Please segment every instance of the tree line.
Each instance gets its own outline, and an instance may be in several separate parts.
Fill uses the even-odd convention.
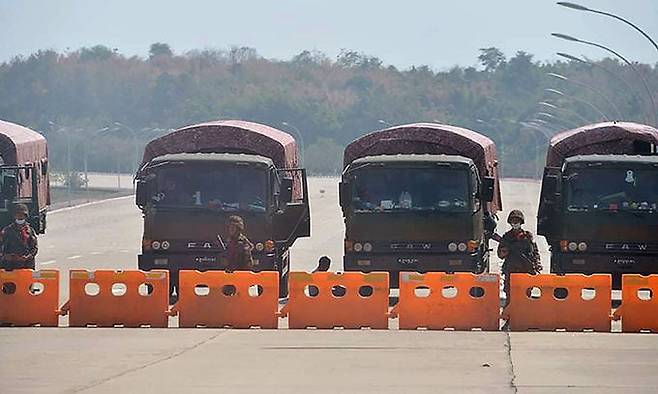
[[[264,123],[291,133],[304,148],[305,165],[312,174],[339,174],[342,168],[342,151],[345,145],[362,134],[391,125],[422,121],[447,123],[472,129],[488,136],[497,143],[502,171],[505,176],[536,177],[540,175],[548,138],[558,131],[606,119],[653,123],[655,114],[648,95],[658,91],[658,73],[656,65],[634,64],[634,69],[615,59],[593,61],[583,58],[545,62],[535,61],[531,53],[520,51],[508,57],[497,48],[482,48],[472,66],[456,66],[440,72],[421,65],[402,70],[384,63],[381,59],[356,51],[344,50],[334,59],[319,51],[303,51],[288,60],[266,59],[249,47],[200,50],[177,54],[165,43],[154,43],[147,58],[125,56],[116,50],[100,45],[63,53],[45,50],[0,64],[0,118],[22,124],[43,133],[49,141],[52,169],[61,171],[70,168],[79,171],[86,165],[92,171],[134,171],[144,146],[149,140],[181,126],[215,119],[241,119]],[[647,83],[649,94],[643,84],[642,77]]]

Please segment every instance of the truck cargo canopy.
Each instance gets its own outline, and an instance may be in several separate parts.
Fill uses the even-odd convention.
[[[0,155],[4,165],[18,165],[31,164],[40,165],[47,157],[47,146],[46,139],[40,134],[23,126],[0,120]]]
[[[295,141],[289,134],[268,126],[252,122],[232,120],[210,122],[184,127],[159,138],[153,140],[146,145],[143,158],[142,167],[154,158],[165,154],[186,153],[236,153],[253,154],[271,158],[277,168],[294,168],[298,167],[297,149]]]
[[[14,166],[31,165],[35,166],[37,172],[42,174],[38,179],[38,201],[40,210],[50,204],[49,182],[47,171],[48,152],[46,139],[40,134],[26,127],[12,123],[0,120],[0,165]],[[19,179],[19,197],[32,196],[31,182],[27,181],[21,176]]]
[[[490,176],[495,178],[495,186],[494,201],[488,205],[491,212],[502,209],[495,144],[491,139],[474,131],[458,127],[432,123],[414,123],[416,124],[401,125],[369,133],[353,141],[344,150],[344,168],[358,158],[377,155],[416,154],[440,154],[461,156],[469,158],[474,162],[481,176]]]
[[[579,155],[605,154],[634,155],[638,154],[637,143],[641,142],[658,146],[658,130],[650,126],[627,122],[606,122],[584,126],[557,134],[551,139],[547,154],[546,167],[561,167],[566,158]]]

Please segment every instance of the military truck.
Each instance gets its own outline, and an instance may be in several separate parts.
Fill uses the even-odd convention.
[[[635,123],[607,122],[585,126],[558,134],[551,139],[547,154],[538,213],[538,233],[546,238],[550,246],[551,256],[551,273],[609,273],[613,275],[613,285],[618,289],[622,273],[658,274],[658,156],[656,149],[658,142],[658,130],[652,127]]]
[[[350,143],[344,150],[344,169],[339,188],[339,196],[345,224],[344,258],[343,262],[345,271],[389,271],[392,285],[397,287],[399,271],[485,272],[489,270],[489,240],[496,226],[495,214],[502,208],[498,176],[495,144],[488,138],[468,129],[432,123],[417,123],[392,127],[367,134]]]
[[[46,140],[42,135],[23,126],[0,120],[0,226],[4,227],[13,222],[13,206],[18,203],[22,203],[28,206],[30,213],[28,220],[37,233],[41,234],[45,233],[46,225],[46,217],[50,200],[50,191],[48,171],[48,152]]]
[[[239,215],[245,220],[246,234],[254,244],[253,259],[257,270],[277,270],[281,276],[281,295],[286,295],[288,274],[290,267],[290,248],[297,238],[310,236],[310,222],[306,172],[298,166],[298,153],[295,141],[289,134],[265,125],[244,121],[228,120],[199,124],[185,127],[149,142],[145,148],[142,164],[136,175],[136,204],[142,210],[144,221],[142,252],[137,259],[141,270],[166,269],[170,271],[172,295],[177,286],[179,270],[222,270],[226,268],[225,250],[228,240],[225,223],[230,215]]]

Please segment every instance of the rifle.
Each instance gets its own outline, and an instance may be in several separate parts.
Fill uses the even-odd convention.
[[[492,231],[490,238],[498,242],[504,246],[510,251],[510,256],[514,252],[522,258],[525,262],[538,271],[541,271],[542,269],[541,265],[534,261],[517,247],[517,246],[511,244],[507,241],[503,239],[503,237],[496,233]]]

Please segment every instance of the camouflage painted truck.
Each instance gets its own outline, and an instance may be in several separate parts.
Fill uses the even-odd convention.
[[[613,275],[613,285],[618,288],[622,274],[627,273],[649,274],[658,272],[658,155],[656,149],[658,142],[658,130],[649,126],[632,123],[610,122],[585,126],[558,134],[551,139],[547,154],[538,213],[538,233],[546,237],[551,249],[551,273],[608,273]]]
[[[389,271],[392,285],[397,287],[399,271],[485,272],[489,270],[489,240],[496,226],[495,215],[501,208],[501,202],[495,146],[490,139],[473,131],[458,127],[429,123],[420,123],[392,127],[370,133],[355,140],[346,147],[344,153],[344,169],[339,189],[340,201],[345,223],[344,271]]]
[[[171,271],[172,293],[177,285],[179,270],[222,270],[226,268],[225,249],[228,240],[225,225],[228,216],[239,215],[245,220],[246,234],[254,244],[253,259],[257,270],[276,270],[280,273],[282,295],[286,294],[290,259],[289,250],[297,238],[310,236],[309,205],[305,170],[298,168],[298,153],[295,141],[289,134],[262,124],[231,120],[199,124],[182,128],[152,141],[146,146],[141,167],[136,176],[137,187],[136,202],[144,216],[144,229],[141,253],[137,259],[141,270],[164,269]]]
[[[44,234],[46,227],[46,216],[50,200],[50,192],[48,172],[48,152],[46,140],[41,134],[22,126],[0,120],[0,192],[1,196],[0,209],[0,226],[4,227],[13,222],[13,206],[18,203],[26,204],[30,211],[28,221],[39,234]]]

